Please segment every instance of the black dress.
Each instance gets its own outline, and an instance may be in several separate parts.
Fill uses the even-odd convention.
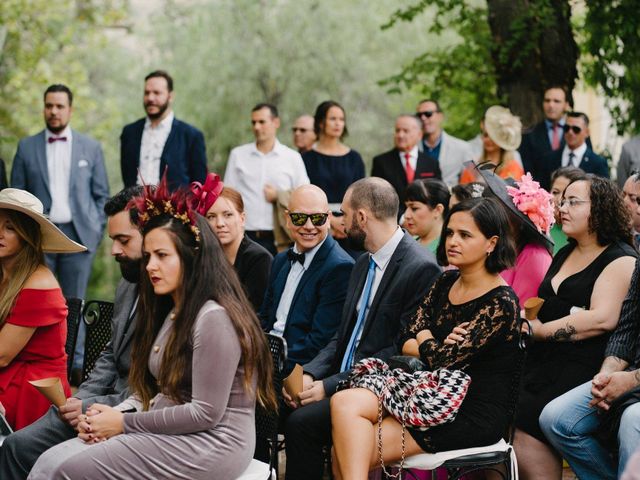
[[[264,248],[252,240],[245,234],[240,244],[235,260],[234,267],[244,288],[246,293],[256,312],[258,311],[263,301],[269,278],[272,260],[271,254]]]
[[[516,423],[517,428],[546,443],[547,441],[538,424],[539,416],[546,404],[575,387],[591,380],[599,370],[602,363],[609,333],[573,342],[538,342],[531,346],[524,372],[522,388],[520,395]],[[551,282],[575,246],[571,243],[564,247],[556,254],[548,271],[539,288],[538,296],[546,300],[537,316],[543,324],[569,315],[572,307],[589,309],[592,292],[596,281],[605,267],[618,258],[626,256],[638,257],[636,251],[630,246],[620,241],[610,245],[586,268],[566,278],[558,287],[557,294],[553,289]]]
[[[350,150],[347,154],[340,156],[325,155],[314,150],[310,150],[302,156],[310,182],[323,190],[328,198],[328,203],[341,203],[347,189],[351,184],[365,176],[365,170],[363,161],[359,153],[354,150]]]
[[[449,302],[449,291],[460,273],[456,270],[444,272],[435,282],[410,325],[402,332],[401,345],[422,330],[429,329],[435,338],[421,343],[420,356],[431,370],[442,368],[461,369],[471,376],[471,384],[455,420],[423,431],[409,428],[409,432],[423,450],[428,453],[490,445],[500,440],[507,429],[509,398],[518,363],[518,321],[519,313],[518,298],[509,286],[500,286],[471,301],[456,305]],[[471,322],[467,328],[469,332],[464,342],[454,345],[444,345],[444,341],[455,326],[466,321]]]

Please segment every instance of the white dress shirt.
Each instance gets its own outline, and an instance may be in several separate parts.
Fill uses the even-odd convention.
[[[565,144],[562,155],[562,161],[561,163],[562,167],[572,166],[579,167],[583,157],[586,152],[587,148],[586,142],[579,147],[573,151]],[[570,153],[574,153],[573,163],[570,163],[569,157]]]
[[[309,251],[305,252],[304,265],[300,264],[298,261],[294,261],[289,272],[281,298],[276,311],[276,320],[270,333],[280,336],[283,335],[292,301],[302,276],[308,269],[315,255],[326,239],[326,236],[320,243]],[[300,253],[294,243],[293,249],[295,253]]]
[[[174,115],[171,111],[157,126],[152,126],[151,121],[148,117],[146,118],[141,140],[139,170],[137,181],[138,185],[158,185],[162,172],[160,172],[161,156],[172,127]]]
[[[69,191],[72,145],[72,132],[68,125],[63,131],[58,134],[54,134],[47,129],[45,131],[45,139],[49,186],[52,201],[49,216],[51,222],[59,224],[68,223],[72,221],[72,217],[69,198]],[[65,137],[66,141],[61,140],[49,143],[51,137],[56,138],[61,137]]]
[[[301,185],[310,183],[300,154],[276,140],[274,147],[270,152],[264,154],[258,150],[255,142],[238,146],[231,151],[227,165],[224,180],[225,185],[237,189],[242,195],[246,211],[245,230],[249,231],[264,230],[273,230],[273,204],[266,201],[264,194],[264,185],[269,184],[279,190],[292,190]]]
[[[404,236],[403,230],[399,226],[391,237],[378,251],[371,255],[376,266],[371,290],[366,308],[365,318],[357,338],[355,348],[358,346],[365,325],[367,321],[368,311],[375,297],[378,288],[380,284],[390,260],[400,242]],[[364,292],[364,287],[357,302],[356,309],[358,313]]]
[[[416,171],[417,166],[418,154],[419,150],[417,145],[412,148],[408,153],[410,154],[409,162],[414,172]],[[403,169],[406,173],[406,159],[405,155],[407,152],[399,151],[400,160]]]

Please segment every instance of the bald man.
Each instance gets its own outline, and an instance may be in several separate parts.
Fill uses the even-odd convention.
[[[286,216],[287,228],[294,243],[293,247],[274,258],[268,287],[259,315],[264,331],[284,337],[287,343],[287,373],[298,363],[303,365],[312,359],[329,341],[336,331],[339,323],[349,278],[354,262],[329,234],[329,208],[327,198],[321,189],[313,185],[304,185],[294,190],[290,197]]]
[[[314,128],[314,119],[311,115],[305,114],[297,118],[292,128],[293,142],[300,154],[302,154],[312,149],[313,146],[317,139],[317,138]]]

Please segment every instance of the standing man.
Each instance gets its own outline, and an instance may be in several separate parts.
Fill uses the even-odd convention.
[[[545,90],[543,100],[544,120],[537,124],[533,128],[523,135],[519,150],[525,172],[531,172],[535,181],[542,182],[541,177],[547,171],[542,164],[543,160],[551,153],[562,149],[565,143],[563,133],[563,128],[565,124],[565,114],[570,108],[566,88],[559,86],[551,86]],[[547,183],[550,178],[546,178]]]
[[[125,209],[130,200],[141,193],[141,187],[133,187],[120,192],[105,204],[104,210],[108,216],[108,233],[113,242],[110,253],[119,264],[123,279],[116,288],[113,318],[113,330],[111,339],[98,359],[88,379],[81,384],[77,392],[60,408],[52,407],[36,422],[8,436],[0,447],[0,478],[16,480],[26,478],[39,456],[51,447],[77,436],[78,416],[94,403],[116,406],[128,397],[128,374],[130,366],[131,344],[135,327],[135,317],[142,252],[142,236],[136,225],[137,215]]]
[[[294,409],[285,422],[286,458],[286,479],[321,480],[324,463],[323,447],[331,443],[330,398],[336,391],[339,381],[347,378],[353,365],[364,358],[374,357],[386,360],[399,351],[398,338],[401,328],[407,324],[440,271],[433,256],[397,225],[399,199],[392,186],[383,179],[371,177],[356,181],[346,192],[342,204],[347,235],[356,247],[369,253],[359,257],[350,276],[347,294],[338,330],[329,343],[308,363],[304,365],[303,390],[300,394],[300,407],[288,395],[284,395],[288,405]]]
[[[400,198],[400,212],[404,211],[404,192],[409,184],[415,180],[430,178],[436,178],[441,179],[441,172],[437,160],[427,155],[424,151],[420,151],[419,147],[422,137],[422,129],[423,125],[420,119],[413,115],[404,114],[397,117],[395,125],[394,140],[394,149],[374,157],[371,176],[383,178],[391,184]]]
[[[618,185],[622,187],[633,171],[640,171],[640,135],[636,135],[623,144],[618,164],[617,165],[617,179]]]
[[[252,128],[256,141],[236,147],[231,151],[226,168],[224,183],[240,192],[244,200],[246,213],[245,230],[250,238],[260,244],[275,256],[277,252],[274,243],[274,205],[278,197],[278,192],[292,190],[301,185],[310,183],[300,154],[279,142],[276,136],[280,121],[277,108],[272,104],[260,103],[253,108],[251,114]]]
[[[586,173],[592,173],[602,177],[609,178],[609,168],[606,160],[593,152],[587,142],[589,135],[589,118],[584,112],[567,112],[563,129],[565,144],[563,148],[549,153],[543,158],[538,170],[539,174],[537,180],[543,188],[549,191],[551,173],[561,167],[572,166],[580,168]]]
[[[416,115],[422,122],[423,128],[423,139],[419,146],[424,153],[438,161],[443,181],[450,187],[457,185],[465,162],[473,159],[473,155],[467,142],[446,133],[441,127],[445,117],[437,101],[432,99],[420,101],[417,108]]]
[[[301,155],[306,152],[312,149],[317,139],[314,128],[314,118],[310,115],[306,114],[297,118],[292,128],[293,140],[294,145]]]
[[[29,191],[40,199],[50,220],[71,239],[88,247],[86,252],[70,254],[46,254],[47,265],[56,275],[65,296],[84,298],[91,271],[92,262],[104,230],[106,219],[103,208],[109,197],[109,188],[102,150],[98,142],[70,128],[69,124],[72,114],[73,94],[66,85],[56,84],[48,87],[44,94],[44,117],[46,129],[33,136],[22,139],[19,143],[11,171],[11,186]]]
[[[145,78],[143,104],[147,116],[124,127],[120,137],[121,145],[121,173],[125,187],[144,184],[157,185],[166,168],[169,187],[173,189],[182,186],[188,186],[192,181],[204,182],[207,172],[207,163],[203,133],[194,127],[175,118],[172,108],[174,98],[172,77],[165,71],[159,70],[150,73]]]

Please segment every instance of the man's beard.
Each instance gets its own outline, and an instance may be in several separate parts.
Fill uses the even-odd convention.
[[[50,125],[48,121],[46,121],[47,129],[52,133],[57,135],[58,134],[65,130],[66,126],[67,128],[68,123],[60,126],[54,127]]]
[[[152,120],[155,120],[162,117],[166,111],[169,107],[169,100],[167,100],[164,104],[156,105],[158,108],[158,112],[153,114],[148,112],[147,108],[147,104],[144,104],[145,110],[147,112],[147,116]]]
[[[142,259],[132,259],[125,256],[118,256],[114,258],[119,264],[120,269],[122,277],[129,282],[137,284],[140,280],[140,275],[141,263]]]
[[[350,227],[346,232],[348,238],[351,246],[354,250],[365,251],[365,246],[366,234],[355,221],[353,217]]]

